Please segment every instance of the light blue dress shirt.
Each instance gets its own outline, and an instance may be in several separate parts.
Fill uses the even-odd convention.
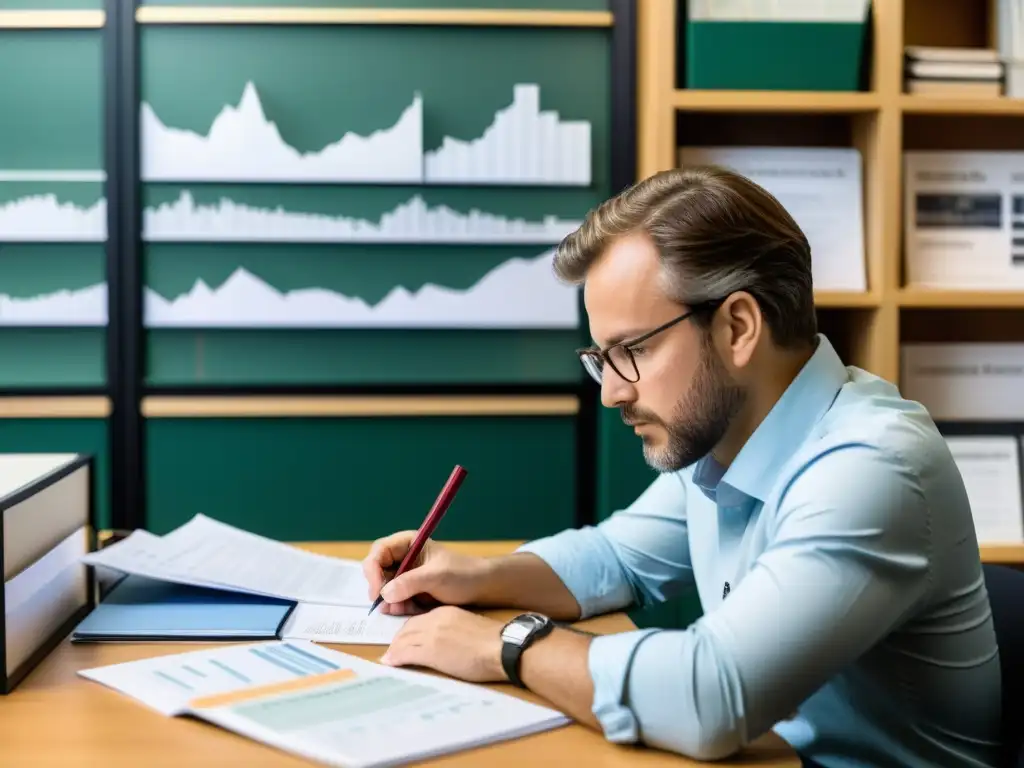
[[[634,503],[597,525],[563,532],[522,546],[545,560],[566,584],[586,616],[664,601],[695,585],[705,614],[687,629],[646,629],[593,638],[588,662],[595,688],[593,711],[609,741],[646,744],[707,761],[727,756],[772,728],[804,756],[827,767],[996,766],[1000,704],[999,659],[971,512],[962,479],[941,435],[922,406],[902,399],[894,386],[857,368],[844,366],[826,337],[821,336],[815,353],[725,472],[710,456],[684,470],[659,475]]]

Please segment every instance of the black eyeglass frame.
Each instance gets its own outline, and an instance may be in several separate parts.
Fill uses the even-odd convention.
[[[727,297],[719,299],[712,299],[692,305],[688,311],[649,331],[637,337],[624,340],[603,349],[595,347],[579,348],[576,352],[585,370],[589,370],[586,365],[585,357],[598,358],[602,368],[605,363],[627,382],[634,383],[638,382],[640,378],[639,370],[634,357],[630,348],[700,313],[717,310],[725,301]],[[611,360],[610,351],[618,347],[622,347],[633,369],[635,378],[626,377]]]

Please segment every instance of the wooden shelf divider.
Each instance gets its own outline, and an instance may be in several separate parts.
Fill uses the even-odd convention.
[[[473,416],[562,416],[575,415],[580,407],[576,395],[443,395],[319,396],[313,395],[279,396],[246,395],[236,396],[175,395],[162,396],[154,395],[143,398],[141,413],[146,418],[366,417]]]
[[[47,418],[107,418],[111,412],[111,403],[108,397],[102,395],[66,396],[20,395],[0,397],[0,419]]]
[[[0,14],[0,29],[99,29],[105,26],[105,12],[101,10],[88,10],[59,9],[45,10],[23,9],[1,9]]]
[[[1003,97],[997,98],[947,98],[927,96],[903,95],[900,100],[900,108],[907,114],[976,116],[1024,116],[1024,99]]]
[[[899,292],[898,297],[900,306],[910,308],[967,309],[1024,309],[1024,291],[998,291],[929,289],[906,287]],[[1022,327],[1024,327],[1024,318],[1022,318]]]
[[[877,111],[881,106],[879,95],[871,92],[806,92],[717,90],[677,89],[672,93],[671,105],[675,110],[720,112],[819,113],[867,113]]]
[[[446,25],[473,26],[576,27],[612,27],[613,18],[612,12],[600,11],[433,8],[362,8],[231,6],[178,6],[142,5],[136,9],[136,21],[141,24],[293,24],[340,25]]]

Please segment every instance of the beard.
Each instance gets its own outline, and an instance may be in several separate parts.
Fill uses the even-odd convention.
[[[723,438],[731,422],[746,401],[747,391],[733,381],[709,343],[702,346],[700,364],[689,388],[674,409],[671,420],[667,422],[655,415],[626,405],[621,408],[621,416],[625,422],[647,422],[660,425],[668,435],[665,445],[659,448],[646,438],[642,441],[645,461],[658,472],[673,472],[691,465],[710,453]]]

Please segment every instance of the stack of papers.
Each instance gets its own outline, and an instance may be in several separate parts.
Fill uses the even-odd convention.
[[[952,98],[967,97],[998,97],[1003,94],[1004,66],[994,49],[981,48],[906,46],[905,51],[904,72],[906,92],[912,94]]]
[[[367,616],[370,605],[369,587],[358,561],[315,554],[226,524],[198,514],[192,520],[162,537],[139,529],[120,542],[83,556],[84,563],[128,575],[162,582],[290,601],[296,605],[277,635],[283,638],[300,638],[324,642],[388,644],[406,619],[377,613]],[[103,636],[103,627],[91,628],[96,637]],[[123,626],[118,630],[122,636],[130,635],[130,629]],[[223,627],[221,631],[229,635],[232,627]],[[164,634],[174,637],[173,627]]]
[[[687,18],[692,21],[775,22],[861,23],[865,21],[871,0],[691,0],[687,6]]]
[[[324,764],[352,768],[402,764],[557,728],[571,722],[564,714],[487,688],[407,670],[388,667],[302,641],[272,641],[172,655],[84,670],[78,674],[122,693],[167,716],[193,716],[268,745]]]

